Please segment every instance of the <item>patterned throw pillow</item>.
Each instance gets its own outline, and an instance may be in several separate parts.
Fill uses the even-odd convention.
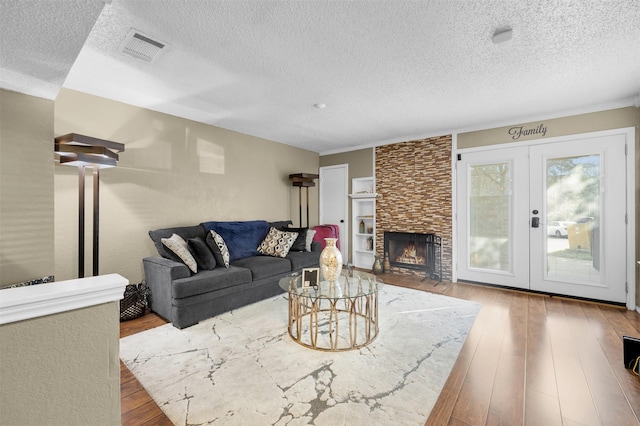
[[[193,273],[197,273],[197,264],[193,256],[189,250],[187,243],[183,238],[178,235],[174,233],[170,238],[165,238],[161,239],[162,243],[170,250],[180,258],[184,263]]]
[[[306,235],[306,242],[305,249],[307,252],[311,252],[312,251],[311,246],[314,237],[316,233],[316,231],[311,229],[308,229]]]
[[[257,249],[260,254],[284,258],[287,254],[298,236],[298,232],[288,232],[279,230],[273,227],[271,227],[268,234]]]
[[[227,246],[223,238],[217,233],[213,230],[211,230],[209,235],[207,238],[207,243],[213,251],[215,257],[218,264],[224,264],[225,268],[229,268],[230,264],[230,254]],[[210,244],[210,239],[213,239],[213,244]]]

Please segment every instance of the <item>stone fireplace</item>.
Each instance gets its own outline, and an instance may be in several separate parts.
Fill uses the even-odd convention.
[[[396,232],[384,231],[384,245],[385,259],[389,261],[390,265],[394,267],[412,269],[425,272],[425,278],[442,281],[442,239],[434,234]]]
[[[376,254],[382,259],[384,255],[384,231],[421,234],[432,234],[441,238],[442,279],[451,280],[452,263],[451,259],[452,225],[452,161],[451,157],[452,141],[451,135],[436,137],[375,147],[375,165],[376,191],[379,195],[376,199],[376,242]],[[399,267],[391,265],[391,272],[406,275],[424,276],[424,268]]]

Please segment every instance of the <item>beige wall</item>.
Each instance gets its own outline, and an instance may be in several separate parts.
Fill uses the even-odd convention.
[[[119,339],[118,315],[119,303],[113,302],[62,313],[8,324],[0,325],[0,424],[29,426],[44,425],[120,425],[120,370],[118,357]]]
[[[209,220],[298,220],[298,193],[288,180],[288,174],[301,172],[318,173],[319,157],[317,153],[242,134],[74,91],[62,89],[55,103],[55,134],[80,133],[126,144],[118,166],[101,172],[100,191],[100,274],[117,273],[136,283],[143,278],[142,258],[157,254],[148,235],[149,230],[166,227],[197,224]],[[67,279],[77,277],[77,170],[71,167],[55,166],[55,214],[56,278]],[[91,271],[91,177],[87,177],[86,271]],[[313,187],[310,191],[310,226],[316,225],[318,220],[318,189]]]
[[[640,171],[638,166],[640,162],[640,108],[628,107],[618,109],[541,121],[529,123],[517,124],[498,128],[460,134],[458,135],[457,144],[459,149],[540,139],[621,128],[634,127],[636,136],[635,147],[636,180],[635,185],[635,215],[636,233],[635,237],[636,245],[636,261],[640,260]],[[510,129],[522,126],[523,129],[539,129],[542,124],[546,130],[544,135],[538,133],[522,136],[515,140],[513,135],[509,133]],[[640,307],[640,266],[636,264],[636,305]]]
[[[351,179],[361,177],[369,177],[374,175],[374,148],[367,148],[343,153],[324,155],[320,157],[320,167],[330,166],[344,164],[348,164],[349,172],[349,193],[351,193]]]
[[[54,105],[51,101],[4,90],[0,90],[0,287],[54,274],[53,157],[53,129]]]
[[[0,99],[0,286],[53,274],[58,281],[77,277],[78,176],[75,167],[54,166],[53,142],[54,136],[74,132],[126,143],[118,168],[104,170],[101,175],[100,244],[100,274],[119,273],[133,282],[142,280],[141,258],[156,253],[147,232],[158,227],[195,224],[205,220],[288,219],[297,217],[297,189],[289,185],[288,174],[302,172],[317,173],[319,160],[316,153],[63,89],[55,102],[1,90]],[[118,302],[31,320],[0,326],[1,424],[120,424],[118,345]],[[87,177],[87,264],[85,271],[91,271],[91,177]],[[310,192],[310,224],[317,224],[317,191],[314,187]]]
[[[605,130],[639,126],[640,122],[640,108],[629,107],[617,109],[548,120],[543,120],[535,122],[515,124],[503,127],[458,134],[457,139],[457,147],[461,149],[507,143],[520,142]],[[541,123],[546,130],[544,135],[540,133],[534,133],[513,139],[518,136],[508,133],[511,128],[522,126],[523,130],[530,129],[536,129]],[[635,135],[638,139],[638,131]]]

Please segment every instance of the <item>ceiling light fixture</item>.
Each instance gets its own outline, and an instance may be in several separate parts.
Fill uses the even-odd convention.
[[[327,105],[323,103],[317,103],[313,105],[316,109],[324,109]]]
[[[513,33],[511,26],[507,25],[506,26],[502,26],[497,28],[494,33],[493,36],[493,40],[494,44],[497,44],[508,41],[508,40],[512,39]]]

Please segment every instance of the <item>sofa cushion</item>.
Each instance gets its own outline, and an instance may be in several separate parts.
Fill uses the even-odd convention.
[[[188,278],[174,280],[172,284],[172,297],[179,299],[198,295],[237,285],[250,282],[252,281],[252,275],[250,270],[233,266],[227,268],[218,268],[211,270],[204,270]]]
[[[282,231],[272,227],[258,248],[259,254],[284,258],[287,254],[298,236],[298,233],[292,232]]]
[[[290,251],[286,258],[286,259],[290,261],[292,270],[298,270],[302,268],[311,267],[318,267],[320,255],[321,251],[297,252]]]
[[[218,265],[228,268],[230,264],[230,260],[229,251],[225,242],[223,238],[218,234],[212,230],[208,232],[206,239],[206,244],[208,245],[212,252]]]
[[[260,219],[255,221],[221,222],[210,221],[212,222],[205,222],[201,224],[207,232],[213,230],[223,238],[229,250],[230,257],[230,261],[252,256],[258,255],[257,248],[264,239],[269,230],[269,223]]]
[[[315,230],[309,229],[306,234],[306,238],[305,249],[307,251],[312,251],[312,247],[314,242],[313,240],[316,232]]]
[[[214,256],[210,248],[202,238],[198,237],[196,238],[192,238],[187,241],[189,249],[196,261],[199,269],[204,270],[213,270],[216,266],[216,261]]]
[[[161,240],[163,245],[165,246],[179,258],[192,272],[197,273],[197,263],[193,256],[189,250],[187,242],[183,238],[176,234],[172,234],[171,238],[162,238]]]
[[[278,229],[285,228],[289,228],[287,227],[292,226],[292,222],[291,220],[287,220],[285,221],[279,221],[269,222],[269,226],[272,227],[274,227]]]
[[[167,228],[149,231],[149,235],[153,242],[156,249],[161,257],[179,262],[183,262],[180,258],[164,246],[161,241],[162,238],[170,238],[173,234],[177,234],[186,241],[190,238],[200,237],[205,239],[205,231],[203,227],[199,225],[193,226]]]
[[[306,237],[308,228],[281,227],[280,227],[278,227],[279,230],[289,232],[294,232],[298,233],[298,236],[293,244],[290,249],[290,251],[305,251],[306,247]]]
[[[291,271],[291,263],[286,259],[268,256],[255,256],[253,257],[245,258],[234,261],[231,265],[235,266],[245,268],[251,271],[252,277],[254,281],[264,278],[273,276]]]

